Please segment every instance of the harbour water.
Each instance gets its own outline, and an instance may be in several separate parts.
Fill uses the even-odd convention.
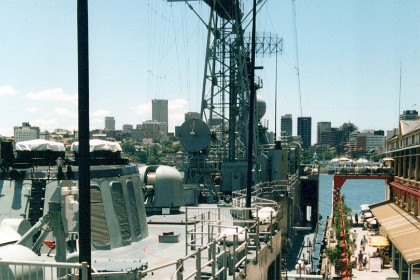
[[[383,201],[385,200],[385,180],[357,180],[347,180],[341,190],[341,194],[344,195],[346,205],[352,209],[353,216],[356,213],[360,214],[360,204],[371,204]],[[319,224],[320,228],[317,238],[317,243],[315,249],[315,256],[319,256],[322,239],[327,217],[331,214],[332,208],[332,187],[333,175],[324,174],[320,174],[319,181],[319,212],[322,217]],[[317,267],[317,262],[315,261],[314,267]]]
[[[341,190],[341,194],[344,195],[346,205],[352,209],[353,214],[360,212],[360,204],[371,204],[383,201],[385,200],[385,180],[347,180]],[[327,216],[331,214],[332,200],[332,185],[333,175],[324,174],[320,174],[319,187],[319,192],[320,196],[319,201],[319,212],[323,218],[320,223],[324,224]]]

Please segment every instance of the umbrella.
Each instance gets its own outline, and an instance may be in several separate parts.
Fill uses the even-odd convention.
[[[370,236],[369,239],[369,245],[372,247],[385,247],[389,246],[389,242],[388,239],[382,236]]]
[[[383,158],[382,161],[394,161],[394,159],[389,157],[385,157],[387,158]]]
[[[346,162],[350,160],[346,157],[340,157],[338,160],[341,162]]]
[[[356,162],[356,163],[361,164],[368,163],[368,160],[361,158],[359,158]]]

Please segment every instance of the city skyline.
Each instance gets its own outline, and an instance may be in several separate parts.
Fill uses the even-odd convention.
[[[349,120],[361,129],[388,130],[398,127],[398,119],[403,110],[418,110],[420,59],[419,41],[420,27],[420,1],[359,1],[343,2],[331,1],[296,1],[296,31],[294,27],[290,1],[263,1],[257,22],[257,32],[271,32],[283,38],[283,53],[279,55],[278,78],[276,82],[276,58],[257,56],[257,64],[265,67],[256,74],[264,81],[264,87],[259,92],[267,102],[267,112],[263,118],[269,120],[269,130],[274,131],[275,95],[277,91],[277,131],[280,131],[280,115],[312,116],[312,131],[316,131],[316,122],[331,121],[331,126],[338,127]],[[182,124],[185,112],[200,112],[207,31],[200,19],[208,20],[209,7],[203,2],[190,2],[201,19],[184,3],[171,3],[161,0],[134,2],[121,1],[115,3],[89,2],[90,86],[90,129],[102,129],[104,116],[114,116],[119,129],[124,124],[138,124],[150,119],[153,99],[168,99],[169,131]],[[58,128],[73,130],[77,128],[77,54],[76,3],[65,1],[50,2],[42,0],[37,2],[23,1],[3,1],[0,13],[0,91],[2,118],[0,125],[0,135],[9,136],[13,135],[13,126],[26,122],[49,131]],[[296,72],[298,65],[300,77],[299,92]],[[243,3],[249,12],[249,1]],[[295,120],[292,131],[298,127]],[[299,54],[299,66],[296,60]]]

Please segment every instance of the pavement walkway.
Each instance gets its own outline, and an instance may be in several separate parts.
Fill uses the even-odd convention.
[[[352,279],[373,280],[385,280],[389,278],[398,278],[397,272],[393,269],[392,269],[390,264],[386,264],[381,266],[379,262],[380,258],[374,258],[375,254],[377,251],[378,247],[374,247],[373,241],[371,238],[369,241],[369,237],[374,236],[378,236],[377,233],[363,228],[363,226],[359,220],[359,224],[353,224],[353,227],[351,229],[351,234],[356,236],[356,248],[354,248],[353,255],[351,260],[355,261],[361,251],[363,258],[366,258],[367,262],[365,267],[362,266],[361,269],[353,268],[352,273],[353,274]],[[364,250],[361,242],[364,237],[366,239]]]

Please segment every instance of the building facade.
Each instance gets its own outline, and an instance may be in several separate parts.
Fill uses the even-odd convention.
[[[373,151],[378,152],[383,152],[385,145],[385,137],[383,131],[366,131],[362,132],[356,131],[349,134],[349,151],[354,153],[354,157],[359,157],[364,156],[368,153]]]
[[[301,137],[303,145],[303,148],[309,148],[311,145],[312,137],[311,139],[312,125],[311,117],[298,117],[297,122],[297,127],[298,133],[296,134]]]
[[[284,135],[285,137],[294,135],[293,134],[293,125],[292,114],[286,114],[283,116],[281,116],[281,135]]]
[[[14,139],[15,143],[23,141],[33,140],[35,139],[39,139],[40,130],[39,127],[34,127],[29,124],[29,122],[25,122],[21,124],[23,125],[19,127],[18,126],[14,127]]]
[[[318,122],[317,125],[317,144],[324,144],[322,140],[322,133],[331,130],[331,122]]]
[[[401,116],[400,114],[400,120],[416,120],[418,117],[418,111],[414,110],[405,110]]]
[[[399,129],[388,134],[386,156],[386,160],[392,162],[394,175],[392,180],[387,181],[386,201],[371,206],[372,212],[377,219],[380,226],[381,234],[390,239],[390,246],[391,258],[390,263],[392,267],[399,275],[399,279],[420,279],[420,217],[419,213],[420,203],[420,119],[414,120],[400,120]]]
[[[168,100],[154,99],[152,101],[152,119],[153,121],[162,123],[162,127],[163,131],[162,132],[166,135],[168,132]]]
[[[114,117],[108,116],[109,117],[105,117],[105,130],[109,130],[114,131],[115,129],[115,121]]]
[[[186,121],[192,119],[201,119],[200,117],[200,113],[196,112],[189,112],[185,113],[185,118],[184,120]]]

